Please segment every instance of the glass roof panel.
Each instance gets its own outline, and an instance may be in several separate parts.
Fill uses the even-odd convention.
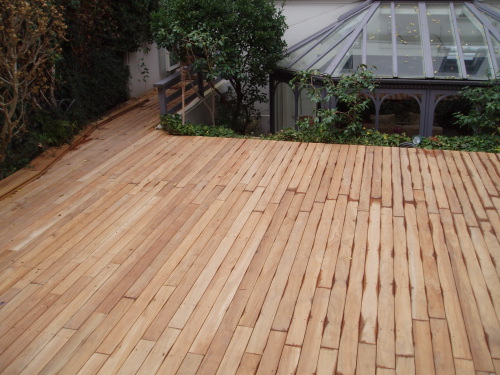
[[[298,62],[289,67],[294,70],[306,69],[322,57],[325,53],[329,55],[329,51],[343,41],[346,36],[350,34],[364,16],[367,11],[363,11],[348,19],[322,40],[316,40],[314,47],[301,58]],[[309,45],[311,48],[312,44]]]
[[[453,28],[451,9],[449,4],[427,4],[427,14],[431,47],[431,52],[435,77],[443,79],[454,79],[461,78],[462,74],[459,62],[455,32]]]
[[[338,76],[349,73],[349,71],[353,70],[357,67],[362,64],[362,47],[363,37],[361,32],[356,39],[352,46],[344,57],[334,71],[333,76]]]
[[[493,42],[493,47],[495,55],[494,59],[495,58],[497,62],[497,66],[499,66],[500,68],[500,41],[493,36],[491,36],[492,44]]]
[[[366,45],[366,65],[375,67],[376,75],[380,77],[393,77],[393,65],[392,61],[393,55],[392,30],[392,18],[391,3],[382,3],[367,24],[366,29],[367,36]]]
[[[481,10],[481,11],[489,20],[494,26],[496,28],[500,30],[500,20],[496,18],[491,16],[490,14],[485,12]]]
[[[475,4],[458,1],[428,2],[406,1],[383,1],[370,4],[362,11],[353,16],[332,25],[333,30],[325,32],[294,51],[289,57],[281,62],[279,66],[288,67],[293,70],[316,69],[322,72],[332,72],[335,77],[345,73],[363,63],[376,68],[374,72],[375,76],[380,78],[437,79],[461,79],[486,80],[493,74],[493,64],[500,66],[499,20],[490,14],[482,12],[488,19],[487,28],[480,22],[486,18],[474,16]],[[488,30],[490,37],[486,38],[485,30]],[[339,56],[340,52],[346,55]]]
[[[396,14],[396,32],[398,77],[403,78],[425,78],[424,70],[422,46],[422,40],[420,28],[419,13],[418,3],[400,3],[395,6]]]
[[[493,74],[492,66],[483,26],[479,20],[469,11],[465,5],[461,4],[455,4],[455,10],[463,55],[465,62],[467,77],[470,79],[475,79],[484,80]]]
[[[332,49],[319,60],[317,62],[310,66],[310,69],[317,70],[324,72],[327,68],[333,59],[339,52],[345,44],[347,40],[344,40]]]
[[[320,39],[324,37],[327,32],[326,30],[326,32],[320,35],[313,39],[309,42],[298,48],[289,53],[289,55],[284,59],[280,61],[279,66],[285,68],[286,68],[295,60],[300,56],[303,55],[313,47]]]

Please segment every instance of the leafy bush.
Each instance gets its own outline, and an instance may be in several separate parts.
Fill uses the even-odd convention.
[[[474,135],[498,132],[500,125],[500,82],[498,78],[495,78],[486,85],[477,87],[465,87],[460,93],[471,105],[472,108],[468,114],[464,114],[460,112],[455,114],[456,122],[461,126],[472,130]]]
[[[500,134],[482,134],[484,135],[470,136],[458,136],[454,137],[436,136],[425,138],[422,139],[421,147],[428,149],[438,149],[453,150],[473,152],[479,152],[477,151],[497,153],[500,152]]]
[[[221,126],[213,126],[198,124],[186,123],[182,123],[181,115],[166,115],[161,117],[161,124],[163,129],[172,135],[196,136],[219,137],[237,138],[242,137],[229,128]]]
[[[298,122],[299,128],[306,128],[311,127],[313,131],[319,134],[323,137],[330,131],[341,128],[346,136],[355,136],[360,134],[363,126],[363,122],[362,115],[369,107],[371,100],[362,93],[366,90],[371,91],[375,90],[376,84],[373,78],[373,72],[366,65],[362,64],[349,74],[343,75],[338,79],[330,75],[316,71],[304,71],[298,72],[291,82],[291,84],[307,90],[307,98],[314,103],[321,104],[321,108],[315,110],[314,125],[309,122]],[[337,105],[333,108],[328,108],[328,105],[332,99],[335,99]]]

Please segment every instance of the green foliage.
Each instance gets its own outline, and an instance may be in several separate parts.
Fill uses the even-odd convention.
[[[59,56],[60,48],[59,42],[64,38],[66,26],[59,8],[52,3],[42,0],[23,1],[19,0],[0,0],[0,179],[4,167],[3,163],[9,149],[9,145],[13,138],[26,131],[26,124],[29,122],[26,115],[30,106],[50,91],[53,75],[53,65]]]
[[[460,93],[471,105],[472,108],[467,115],[461,112],[455,113],[456,123],[463,127],[470,129],[475,135],[498,132],[500,125],[500,82],[498,78],[489,81],[487,85],[478,87],[465,87]]]
[[[273,0],[218,0],[160,0],[159,10],[152,15],[152,28],[154,40],[161,46],[175,52],[184,64],[194,63],[196,70],[203,72],[204,77],[211,79],[218,77],[228,80],[232,87],[232,96],[223,97],[221,101],[232,116],[231,125],[237,131],[243,134],[246,126],[255,114],[253,109],[256,102],[266,102],[267,98],[260,88],[268,83],[268,74],[272,72],[277,62],[283,58],[286,44],[282,38],[286,27],[286,22],[281,10],[276,9]]]
[[[111,108],[126,100],[130,74],[124,63],[125,53],[137,50],[143,42],[151,40],[150,25],[150,11],[157,9],[157,0],[127,0],[123,1],[101,0],[57,0],[46,3],[42,0],[24,1],[0,0],[2,5],[12,7],[14,3],[20,3],[24,9],[31,7],[37,15],[34,20],[40,25],[44,22],[64,22],[67,26],[64,39],[57,51],[54,68],[41,65],[35,77],[42,78],[41,83],[29,88],[33,92],[44,86],[50,86],[45,94],[37,96],[36,104],[19,107],[27,116],[26,127],[15,136],[7,152],[7,158],[2,167],[5,175],[24,165],[50,145],[58,145],[65,142],[88,122],[95,119]],[[59,5],[61,17],[46,17],[39,15],[48,7],[54,8]],[[44,30],[43,26],[33,28],[26,26],[23,30]],[[44,111],[43,119],[40,118],[39,107]],[[0,29],[7,24],[2,18]],[[1,18],[6,16],[7,12],[1,12]],[[24,38],[26,42],[37,38]],[[50,48],[45,48],[41,50],[48,53]],[[6,56],[11,54],[0,54]]]
[[[500,152],[500,136],[497,132],[496,134],[485,134],[473,136],[458,136],[454,137],[436,136],[425,138],[423,138],[420,147],[428,149],[437,149],[452,150],[472,152],[480,152],[478,151],[496,153]]]
[[[199,124],[185,123],[183,125],[180,115],[166,115],[161,117],[161,124],[164,130],[173,135],[196,136],[219,137],[235,138],[240,136],[229,128],[221,126],[212,126]]]
[[[303,142],[315,142],[341,144],[354,144],[370,146],[376,146],[397,147],[405,142],[411,142],[411,138],[404,134],[388,134],[368,129],[363,129],[356,135],[349,135],[341,131],[331,132],[326,137],[320,130],[318,134],[314,134],[313,128],[297,130],[292,128],[287,128],[275,134],[262,137],[264,139]],[[423,138],[419,147],[427,149],[437,149],[452,150],[472,152],[491,152],[496,153],[500,152],[500,135],[496,134],[472,136],[458,136],[454,137],[438,136]]]
[[[65,102],[66,116],[72,120],[82,123],[94,119],[102,113],[127,99],[128,82],[130,74],[124,63],[125,53],[138,50],[140,45],[151,38],[149,23],[150,12],[157,7],[157,0],[129,0],[120,2],[108,0],[95,1],[87,0],[74,0],[70,1],[58,0],[64,6],[64,16],[68,27],[66,41],[63,45],[62,57],[57,65],[58,83],[56,94],[57,100]],[[72,103],[69,108],[68,103]]]
[[[363,95],[363,91],[367,90],[371,92],[375,89],[376,85],[373,76],[373,71],[366,66],[362,64],[354,71],[337,79],[327,74],[316,71],[299,71],[291,82],[291,84],[307,90],[307,98],[313,102],[321,104],[321,108],[315,111],[314,124],[314,132],[321,134],[326,133],[330,130],[342,128],[343,132],[346,136],[355,136],[360,134],[363,126],[362,115],[369,107],[370,99]],[[327,105],[333,97],[337,99],[337,106],[334,108],[327,108]],[[309,123],[298,122],[298,127],[311,127]]]

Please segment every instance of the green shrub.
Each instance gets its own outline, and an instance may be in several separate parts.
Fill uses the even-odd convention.
[[[500,83],[498,78],[489,81],[485,86],[473,87],[465,87],[460,93],[470,104],[472,109],[466,114],[459,112],[454,114],[457,124],[468,129],[472,130],[473,134],[476,135],[498,132],[500,125]]]
[[[196,136],[219,137],[238,138],[236,137],[242,137],[234,131],[226,127],[220,126],[215,127],[208,125],[196,124],[188,123],[182,124],[181,116],[176,114],[177,115],[166,115],[161,117],[161,124],[164,130],[173,135]]]

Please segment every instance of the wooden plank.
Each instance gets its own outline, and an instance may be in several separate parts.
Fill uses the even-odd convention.
[[[413,148],[409,148],[408,151],[410,164],[410,168],[412,184],[414,190],[423,190],[423,185],[421,173],[419,163],[417,152],[417,149]]]
[[[324,173],[322,177],[320,186],[316,195],[315,202],[325,202],[328,197],[328,191],[331,184],[337,162],[341,147],[340,145],[330,145],[330,152],[327,164],[325,168]]]
[[[379,279],[380,287],[377,320],[378,318],[377,343],[377,367],[382,368],[395,369],[395,360],[396,356],[395,341],[395,316],[394,287],[393,229],[392,216],[392,209],[384,207],[381,210],[380,237],[380,274]]]
[[[64,329],[64,328],[59,331],[49,343],[39,352],[37,356],[32,359],[29,363],[19,374],[28,374],[39,373],[55,354],[62,348],[75,332],[74,330]]]
[[[222,359],[217,374],[225,374],[236,373],[245,350],[245,348],[252,333],[252,328],[239,326],[234,333],[225,355]]]
[[[193,353],[205,354],[211,341],[220,325],[229,306],[232,301],[253,257],[258,249],[262,238],[268,227],[277,209],[277,205],[269,205],[263,216],[258,212],[251,213],[258,222],[255,227],[251,226],[244,230],[251,232],[251,236],[245,245],[239,238],[234,245],[235,253],[238,254],[242,248],[240,257],[235,265],[227,282],[204,323],[195,341],[189,351]],[[252,222],[250,219],[247,224]]]
[[[477,219],[482,220],[486,220],[487,216],[482,202],[479,194],[476,190],[476,187],[473,182],[471,178],[464,162],[462,158],[461,153],[455,151],[451,152],[453,157],[454,161],[466,191],[470,202]]]
[[[346,163],[343,171],[342,180],[340,186],[339,194],[345,195],[349,195],[351,191],[355,192],[357,190],[356,186],[361,182],[359,178],[356,182],[352,178],[356,169],[356,174],[359,174],[361,154],[364,156],[364,149],[361,151],[358,151],[356,147],[351,145],[348,150]],[[356,168],[356,163],[357,159],[359,162]],[[360,153],[358,157],[358,152]]]
[[[468,231],[463,215],[455,214],[454,219],[456,229],[465,264],[469,276],[470,284],[477,301],[482,301],[476,304],[484,330],[486,336],[488,341],[488,345],[492,358],[500,358],[500,326],[483,273],[478,261],[475,249]],[[462,265],[460,265],[460,270],[463,270]]]
[[[374,173],[373,159],[374,157],[374,151],[373,147],[368,147],[366,152],[364,164],[363,169],[363,173],[361,179],[361,185],[359,195],[359,205],[358,209],[361,211],[369,211],[370,207],[371,194],[372,182],[372,176]]]
[[[492,226],[492,222],[482,222],[481,227],[485,242],[490,255],[495,265],[497,275],[500,275],[500,244],[497,235],[495,235],[496,227],[494,231]],[[494,215],[498,215],[495,211]],[[491,217],[493,215],[488,215]]]
[[[489,252],[484,238],[480,229],[472,227],[473,228],[469,228],[471,237],[470,239],[474,247],[479,263],[488,291],[490,297],[498,319],[500,319],[500,282],[492,257]]]
[[[397,148],[391,148],[391,159],[392,171],[391,175],[392,183],[392,200],[393,216],[404,216],[403,193],[402,186],[401,163],[399,153]]]
[[[446,160],[443,151],[435,150],[435,154],[441,176],[441,180],[449,203],[451,212],[456,213],[462,213],[462,208],[457,194],[454,187],[453,179],[448,168]],[[454,169],[453,165],[450,169]]]
[[[327,247],[326,247],[323,261],[319,277],[318,286],[331,289],[333,284],[333,279],[338,255],[341,243],[341,238],[343,233],[343,229],[348,200],[348,196],[339,196],[335,204],[335,208],[333,220],[331,224],[331,228],[328,236]]]
[[[290,239],[287,244],[284,251],[288,257],[282,257],[280,261],[274,277],[266,296],[265,300],[255,325],[253,333],[247,348],[247,352],[262,355],[269,333],[271,329],[276,312],[279,306],[280,299],[286,286],[290,271],[302,237],[307,221],[309,214],[305,212],[300,212],[295,223],[290,235]]]
[[[92,375],[96,374],[108,357],[107,355],[99,353],[96,353],[92,355],[92,356],[86,363],[83,368],[79,371],[77,375]]]
[[[423,191],[415,191],[416,209],[416,218],[418,227],[422,264],[424,275],[424,279],[427,298],[427,304],[428,316],[436,318],[445,318],[445,313],[441,289],[437,266],[435,257],[436,258],[429,221],[429,215],[426,208],[425,199]]]
[[[423,321],[413,320],[413,330],[415,346],[415,367],[417,375],[423,375],[427,374],[430,375],[435,374],[434,360],[433,356],[430,326],[429,321]]]
[[[436,199],[436,195],[433,187],[431,174],[429,170],[429,166],[425,150],[418,150],[417,153],[419,161],[423,187],[427,204],[427,209],[429,213],[439,213],[438,205]]]
[[[394,251],[394,271],[395,293],[395,318],[396,340],[396,354],[400,356],[411,356],[414,354],[412,330],[412,309],[409,286],[410,282],[409,277],[408,263],[406,245],[406,233],[404,225],[404,221],[402,217],[393,217]]]
[[[130,307],[134,301],[130,299],[123,298],[105,318],[78,350],[76,351],[68,358],[66,363],[61,370],[61,373],[76,373],[80,371],[91,358],[94,354],[97,348],[117,323],[123,315]],[[106,361],[109,355],[105,355],[105,359]],[[101,365],[105,362],[103,361]]]
[[[463,315],[462,314],[457,287],[454,277],[451,263],[441,221],[440,216],[435,214],[430,214],[430,221],[432,228],[433,241],[436,254],[436,259],[440,280],[443,295],[443,299],[449,331],[452,332],[451,339],[454,358],[472,359]]]
[[[477,191],[486,208],[491,208],[490,201],[490,196],[494,196],[498,197],[498,192],[487,173],[484,167],[477,157],[474,153],[463,153],[462,157],[467,167],[469,174],[473,181]]]
[[[276,373],[279,364],[280,356],[284,347],[286,336],[286,332],[270,331],[269,338],[260,363],[258,368],[257,373],[262,374],[271,374]]]
[[[358,349],[358,357],[357,361],[356,374],[363,375],[376,375],[376,345],[369,344],[365,343],[360,343]]]
[[[442,375],[451,374],[455,372],[454,362],[448,326],[446,320],[440,319],[436,319],[430,318],[430,327],[432,335],[432,343],[434,362],[434,366],[436,375]]]
[[[196,374],[202,361],[204,357],[204,356],[197,354],[192,353],[188,353],[178,371],[178,374],[186,374],[184,375],[192,374]]]
[[[476,375],[476,371],[475,370],[473,361],[469,360],[456,358],[455,361],[455,370],[457,375]]]
[[[350,201],[347,205],[346,213],[338,259],[335,268],[335,279],[331,291],[330,302],[327,313],[327,323],[323,332],[322,347],[334,349],[338,349],[341,335],[346,298],[349,275],[349,270],[352,257],[352,248],[354,240],[354,235],[356,226],[357,208],[357,202]]]
[[[251,375],[256,373],[262,356],[258,355],[249,353],[245,353],[242,358],[241,362],[236,373],[238,375]]]
[[[377,319],[379,291],[379,274],[381,234],[381,211],[380,202],[373,200],[369,214],[368,238],[364,279],[364,290],[362,300],[360,332],[360,343],[372,344],[376,344],[377,328]]]
[[[166,328],[162,333],[137,373],[139,375],[146,375],[157,372],[163,362],[177,339],[181,332],[181,331],[176,329],[170,328]]]
[[[451,213],[447,210],[441,210],[441,219],[447,244],[458,293],[460,298],[462,312],[464,319],[473,359],[476,371],[493,371],[493,365],[483,329],[477,305],[474,300],[473,291],[460,246],[459,239],[454,226],[454,221]]]
[[[360,197],[361,182],[363,174],[365,157],[366,153],[366,146],[358,146],[357,150],[354,167],[349,185],[350,185],[349,194],[350,199],[359,201]],[[341,191],[343,191],[344,183],[343,181],[341,188]],[[347,178],[346,181],[347,184]]]
[[[279,375],[294,374],[296,369],[300,354],[300,348],[291,346],[285,345],[281,356],[278,368],[276,373]]]
[[[124,363],[117,373],[117,374],[122,375],[129,375],[136,374],[139,369],[147,356],[153,347],[155,343],[150,341],[144,340],[140,340],[130,355],[126,359]]]
[[[413,375],[416,373],[414,357],[408,357],[398,356],[396,362],[396,374],[399,375]]]
[[[340,189],[344,168],[346,164],[349,147],[348,145],[341,145],[337,161],[331,182],[330,187],[328,191],[327,199],[337,199]]]
[[[440,174],[444,172],[438,168],[438,159],[436,155],[438,152],[431,150],[427,150],[426,155],[428,160],[428,164],[430,172],[438,206],[439,209],[449,209],[450,205],[448,199],[442,177],[444,178],[446,175],[446,172],[442,175]]]
[[[373,160],[372,174],[372,178],[371,197],[375,199],[382,199],[382,159],[383,147],[374,147]]]
[[[324,168],[325,163],[327,159],[322,157],[325,146],[324,144],[316,144],[316,146],[307,166],[306,166],[303,174],[300,178],[300,181],[296,189],[297,192],[306,194],[309,190],[309,188],[313,179],[318,168]],[[315,180],[315,189],[319,188],[319,180]],[[293,183],[289,186],[293,191]],[[296,174],[294,178],[300,176]],[[314,194],[312,198],[314,198]]]
[[[413,197],[413,191],[412,176],[410,168],[410,162],[407,148],[401,148],[400,151],[401,174],[402,180],[403,194],[403,198],[405,202],[412,202],[414,198]]]
[[[338,350],[334,349],[321,348],[320,351],[317,368],[316,375],[326,375],[333,374],[335,370],[337,360]]]
[[[321,262],[323,247],[318,247],[318,242],[315,243],[316,233],[320,219],[323,219],[322,230],[326,231],[325,240],[328,236],[329,225],[325,227],[325,219],[322,215],[323,208],[323,204],[319,203],[315,203],[310,215],[302,238],[290,274],[294,276],[287,284],[274,319],[272,326],[272,330],[285,331],[290,331],[287,343],[291,345],[290,336],[296,329],[297,321],[302,322],[307,319],[310,311],[312,298],[311,293],[313,296],[320,264],[314,264],[318,257]],[[330,204],[328,208],[324,212],[327,216],[334,211]],[[299,345],[296,342],[292,345]],[[307,293],[307,297],[303,296]],[[302,341],[298,337],[297,340]],[[303,338],[303,331],[301,337]]]
[[[311,179],[309,185],[305,186],[305,196],[303,204],[301,208],[302,211],[311,211],[314,203],[317,199],[316,200],[316,196],[320,187],[325,170],[329,157],[331,149],[331,145],[325,145],[316,164],[316,166],[311,166],[311,169],[314,169],[314,174]],[[301,187],[300,185],[298,191],[301,192]]]
[[[303,342],[301,353],[297,369],[297,373],[302,374],[316,374],[321,342],[320,337],[322,336],[329,299],[329,290],[322,288],[317,288],[315,293],[311,311],[307,324],[307,328]]]
[[[346,297],[344,316],[344,322],[341,335],[339,349],[337,367],[337,372],[348,374],[354,373],[356,368],[359,328],[359,322],[361,310],[362,294],[362,284],[365,259],[367,237],[368,221],[368,213],[360,211],[357,218],[351,269],[349,277],[349,284]]]
[[[279,220],[273,223],[272,232],[273,234],[270,239],[266,244],[272,245],[264,265],[253,288],[250,296],[247,302],[245,310],[242,315],[240,320],[239,325],[245,326],[254,327],[258,318],[266,297],[265,293],[260,292],[264,290],[269,290],[271,283],[282,258],[282,254],[286,247],[289,238],[291,234],[298,216],[300,207],[304,196],[303,193],[293,196],[290,206],[284,205],[282,208],[289,207],[285,217],[283,221]]]
[[[226,352],[235,330],[229,330],[219,329],[216,334],[199,368],[198,373],[203,374],[215,374],[219,367],[220,363]]]

